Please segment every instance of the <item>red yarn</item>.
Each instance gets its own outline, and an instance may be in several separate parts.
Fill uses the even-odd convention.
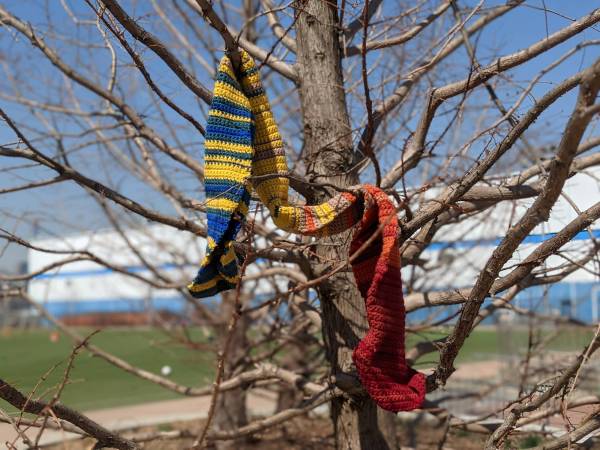
[[[353,237],[351,248],[352,255],[383,225],[381,232],[357,258],[352,264],[354,275],[359,289],[365,301],[369,330],[353,352],[353,359],[358,371],[359,378],[366,391],[381,408],[394,412],[411,410],[421,407],[426,396],[425,375],[407,366],[405,358],[405,311],[400,270],[400,256],[397,240],[399,226],[394,206],[386,194],[377,187],[365,185],[365,211],[359,227]]]

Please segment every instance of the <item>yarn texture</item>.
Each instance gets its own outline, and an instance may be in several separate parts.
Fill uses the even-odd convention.
[[[248,211],[250,196],[248,177],[253,176],[252,188],[269,210],[276,226],[286,231],[309,236],[332,236],[358,224],[353,236],[351,254],[361,251],[351,264],[359,290],[365,301],[369,330],[353,352],[353,358],[361,382],[367,392],[381,408],[392,411],[406,411],[421,407],[425,396],[425,375],[406,366],[404,341],[405,325],[405,312],[400,273],[400,255],[397,243],[398,222],[394,205],[381,189],[368,185],[361,186],[360,195],[344,192],[319,205],[301,206],[291,205],[288,200],[288,169],[282,141],[254,61],[243,51],[239,81],[228,57],[224,56],[220,62],[206,129],[205,152],[205,181],[208,230],[207,251],[198,273],[187,289],[195,298],[208,297],[236,286],[239,278],[238,263],[233,244]]]

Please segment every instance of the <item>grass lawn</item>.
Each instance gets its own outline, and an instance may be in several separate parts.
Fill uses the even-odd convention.
[[[134,365],[158,374],[164,365],[169,365],[172,369],[171,379],[188,386],[201,386],[211,383],[214,372],[214,352],[188,349],[172,341],[163,331],[148,329],[105,329],[91,338],[91,342],[99,347],[120,357]],[[61,335],[59,342],[51,343],[49,330],[17,331],[0,333],[0,377],[28,394],[43,376],[48,373],[46,379],[37,387],[35,397],[51,398],[62,377],[73,346],[71,341]],[[122,371],[83,350],[76,357],[70,380],[61,397],[61,402],[82,410],[88,410],[174,398],[178,395]],[[528,336],[527,329],[516,329],[500,335],[495,328],[477,330],[469,337],[458,358],[458,362],[478,361],[495,358],[500,354],[522,352],[526,349]],[[557,336],[548,347],[553,350],[581,350],[591,339],[591,331],[579,329],[567,329]],[[407,348],[424,339],[434,339],[446,336],[449,330],[407,335]],[[436,361],[432,354],[421,359],[416,368],[421,369],[432,366]],[[198,330],[191,335],[197,341],[203,340]],[[0,409],[8,410],[7,405],[0,403]]]
[[[489,327],[476,330],[468,337],[457,358],[458,363],[495,359],[500,355],[524,355],[528,347],[529,333],[527,327],[517,327],[500,331],[496,328]],[[571,352],[583,350],[593,337],[593,332],[590,328],[572,327],[564,327],[555,336],[552,330],[541,330],[535,338],[543,340],[548,338],[548,344],[543,348],[547,351],[567,351]],[[419,341],[440,339],[448,335],[452,329],[441,329],[437,332],[415,333],[407,335],[407,348],[411,348]],[[438,361],[437,355],[431,354],[419,361],[417,368],[430,367]]]
[[[158,374],[164,365],[169,365],[172,369],[171,379],[189,386],[200,386],[210,383],[214,372],[212,352],[191,350],[173,342],[163,331],[147,329],[106,329],[90,338],[92,343],[138,367]],[[31,331],[14,331],[0,335],[0,377],[25,392],[30,392],[48,371],[47,379],[37,387],[35,397],[51,398],[62,378],[73,347],[73,342],[61,335],[59,342],[51,343],[49,330]],[[81,349],[76,357],[70,380],[61,397],[63,403],[78,409],[88,410],[174,398],[178,395],[120,370],[103,360]],[[1,409],[5,409],[6,404],[0,404]]]

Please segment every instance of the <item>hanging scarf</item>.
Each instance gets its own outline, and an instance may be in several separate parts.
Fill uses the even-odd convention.
[[[375,186],[363,185],[359,196],[344,191],[321,205],[295,206],[288,202],[288,169],[282,141],[254,61],[243,51],[239,81],[228,57],[224,56],[220,62],[206,130],[205,151],[205,181],[208,230],[206,255],[196,277],[187,289],[195,297],[207,297],[235,287],[239,279],[238,264],[233,244],[247,213],[250,199],[248,177],[254,177],[253,188],[270,212],[276,226],[288,232],[311,236],[330,236],[346,230],[358,223],[350,249],[352,255],[377,232],[376,238],[352,261],[352,268],[359,289],[365,301],[369,330],[353,352],[353,358],[362,385],[379,406],[390,411],[412,410],[421,406],[425,395],[425,376],[406,365],[404,344],[405,314],[400,273],[400,256],[397,243],[398,225],[395,208],[385,193]]]

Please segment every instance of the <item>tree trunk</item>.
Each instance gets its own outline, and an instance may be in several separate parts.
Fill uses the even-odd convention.
[[[291,338],[285,352],[281,357],[279,365],[283,368],[294,372],[303,375],[303,371],[307,369],[307,351],[311,346],[310,338],[305,331],[291,334]],[[280,412],[298,405],[304,397],[304,393],[295,386],[290,386],[283,383],[278,386],[278,395],[277,399],[276,412]],[[298,316],[292,311],[290,314],[290,321],[293,325]]]
[[[353,159],[353,148],[350,124],[345,98],[340,53],[337,7],[336,2],[325,0],[304,0],[297,3],[297,63],[300,81],[300,95],[303,119],[305,155],[309,181],[317,183],[332,183],[344,188],[359,183],[357,174],[350,171]],[[364,302],[356,286],[351,271],[332,276],[318,288],[323,315],[323,332],[332,373],[347,372],[353,369],[351,355],[359,340],[365,333],[367,326]],[[357,398],[350,401],[342,398],[333,401],[331,411],[336,439],[336,448],[345,450],[366,449],[373,450],[397,448],[395,433],[394,415],[379,409],[369,398]],[[320,240],[315,250],[322,262],[341,261],[347,258],[350,239],[350,231],[337,236]],[[321,202],[333,193],[315,189],[312,201]],[[331,264],[317,264],[316,272],[323,272],[331,268]]]
[[[239,388],[222,392],[218,396],[214,420],[215,430],[231,431],[248,424],[246,404],[247,391]],[[224,379],[230,378],[234,373],[239,362],[244,358],[248,344],[247,339],[247,332],[248,318],[242,314],[234,330],[224,368]],[[219,348],[223,348],[227,335],[228,318],[233,314],[235,291],[230,291],[223,294],[222,309],[223,324],[218,329]],[[247,441],[246,437],[238,440],[224,441],[215,441],[214,446],[217,450],[232,450],[240,447],[240,442]]]

